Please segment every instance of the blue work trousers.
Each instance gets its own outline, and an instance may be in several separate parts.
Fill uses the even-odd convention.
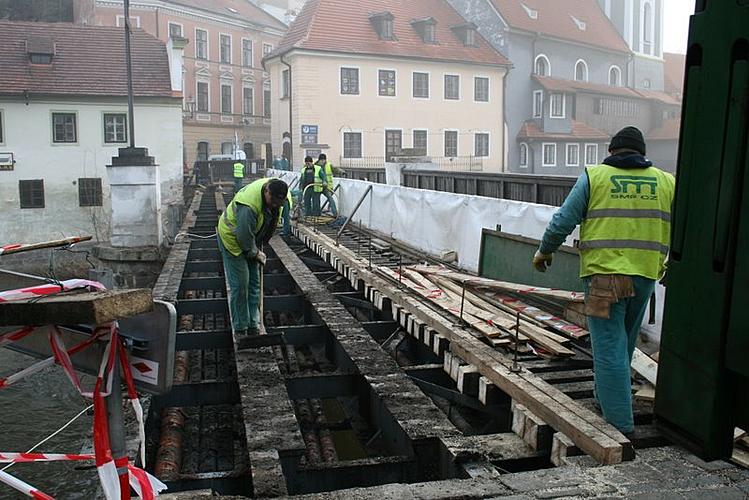
[[[283,207],[282,219],[283,223],[283,235],[288,236],[291,230],[290,225],[291,211],[290,204],[288,200],[286,200]]]
[[[631,361],[642,322],[651,296],[654,290],[655,281],[637,276],[632,276],[636,296],[623,299],[611,305],[609,319],[605,319],[588,316],[588,324],[593,351],[594,365],[595,393],[605,419],[623,433],[633,432],[634,428],[630,369]],[[590,278],[586,278],[584,281],[587,294]]]
[[[320,216],[320,193],[314,191],[314,188],[310,187],[304,191],[304,210],[305,216]]]
[[[248,261],[245,253],[235,257],[225,249],[219,237],[219,245],[224,265],[224,270],[229,286],[229,306],[231,315],[232,327],[235,331],[259,328],[260,274],[259,263],[253,260]]]
[[[329,205],[330,210],[333,216],[337,218],[338,214],[336,204],[334,198],[334,194],[332,190],[326,187],[324,188],[323,195],[327,198]]]

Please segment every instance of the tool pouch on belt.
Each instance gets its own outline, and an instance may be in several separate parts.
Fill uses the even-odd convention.
[[[624,298],[635,297],[634,285],[631,276],[621,275],[594,275],[591,280],[585,299],[585,315],[605,319],[609,319],[611,305]]]

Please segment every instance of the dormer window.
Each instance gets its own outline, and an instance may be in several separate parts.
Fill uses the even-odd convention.
[[[462,41],[465,46],[474,47],[478,47],[476,29],[476,25],[472,23],[467,23],[465,24],[451,26],[452,30],[458,38]]]
[[[411,24],[421,37],[424,43],[436,43],[436,20],[430,16],[426,18],[412,20]]]
[[[370,14],[369,18],[381,40],[394,40],[394,25],[393,27],[394,15],[386,10],[385,12]]]
[[[31,64],[48,65],[52,63],[54,52],[54,41],[49,37],[37,36],[39,37],[31,37],[26,40],[27,53]]]

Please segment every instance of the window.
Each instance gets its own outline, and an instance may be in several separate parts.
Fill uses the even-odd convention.
[[[537,90],[533,92],[533,117],[538,118],[542,117],[543,107],[543,90]]]
[[[232,89],[231,85],[221,84],[221,114],[232,114]]]
[[[528,167],[528,146],[525,142],[520,144],[519,153],[519,166],[524,168]]]
[[[343,137],[343,154],[344,158],[362,158],[362,134],[359,132],[344,132]]]
[[[345,95],[359,95],[359,68],[349,68],[345,67],[341,69],[340,92]]]
[[[130,24],[131,28],[141,28],[141,21],[139,16],[130,16]],[[125,23],[125,15],[116,15],[116,27],[124,27]]]
[[[249,142],[245,142],[243,145],[243,150],[245,153],[247,159],[253,159],[255,158],[254,151],[254,147],[253,143]]]
[[[585,166],[595,165],[599,164],[598,163],[598,144],[585,144]]]
[[[234,152],[234,146],[233,142],[222,142],[221,145],[221,154],[224,155],[232,155]]]
[[[645,54],[652,55],[653,51],[653,19],[652,6],[649,2],[645,2],[643,8],[643,51]]]
[[[575,66],[575,81],[588,81],[588,67],[586,61],[582,60],[578,60]]]
[[[242,65],[245,67],[253,67],[253,44],[252,40],[242,39]]]
[[[382,20],[382,28],[381,35],[383,39],[390,40],[394,39],[393,26],[393,19],[386,19],[388,18]]]
[[[22,209],[39,208],[45,208],[44,191],[44,181],[40,179],[41,180],[19,180],[20,207]]]
[[[566,144],[566,166],[579,166],[579,144]]]
[[[489,133],[475,133],[475,157],[489,157]]]
[[[231,36],[222,34],[220,36],[220,62],[222,63],[231,64]]]
[[[250,87],[243,87],[243,93],[242,97],[243,101],[243,114],[249,116],[254,115],[254,89]]]
[[[637,102],[629,99],[611,98],[596,98],[594,101],[594,114],[627,117],[634,117],[638,115],[639,108]]]
[[[424,27],[423,36],[423,41],[426,43],[435,43],[436,37],[436,31],[434,23],[425,23]]]
[[[195,57],[199,59],[208,60],[208,35],[207,31],[200,29],[196,29],[196,48]]]
[[[290,73],[289,69],[285,69],[282,71],[281,88],[281,98],[290,98],[290,88],[291,84],[290,79]]]
[[[123,143],[127,142],[127,115],[123,113],[112,114],[106,113],[104,115],[104,143]]]
[[[209,112],[209,84],[206,82],[197,82],[197,111],[203,113]]]
[[[412,90],[414,98],[429,98],[429,74],[421,72],[413,72],[413,86]]]
[[[485,77],[474,77],[474,101],[481,102],[489,102],[489,78]]]
[[[621,72],[620,68],[616,66],[611,66],[609,73],[609,85],[614,86],[621,86]]]
[[[539,76],[551,76],[550,68],[550,64],[548,59],[545,55],[541,54],[535,58],[534,67],[534,73]]]
[[[52,60],[52,54],[30,54],[30,63],[33,64],[47,65],[51,64]]]
[[[209,142],[202,141],[197,143],[197,161],[207,161],[209,152]]]
[[[444,99],[449,100],[459,100],[460,96],[460,79],[459,75],[444,75]]]
[[[102,206],[102,182],[101,178],[78,178],[79,198],[79,206],[83,207],[98,206]]]
[[[421,156],[427,156],[428,147],[427,130],[413,130],[413,137],[412,146],[416,155]]]
[[[543,155],[542,162],[542,166],[548,167],[552,167],[556,165],[556,157],[557,145],[554,143],[544,143],[542,146]]]
[[[565,98],[564,94],[555,93],[550,95],[550,114],[551,118],[565,118]]]
[[[473,28],[468,28],[465,32],[465,36],[464,45],[466,46],[473,47],[477,46],[476,41],[476,32]]]
[[[268,43],[263,43],[263,55],[266,56],[272,52],[273,50],[273,45]]]
[[[73,143],[77,142],[77,136],[76,113],[52,113],[53,127],[53,143]]]
[[[444,153],[445,157],[458,157],[458,131],[444,131]]]
[[[264,106],[264,118],[271,118],[271,92],[269,88],[264,88],[263,102]]]
[[[396,72],[393,70],[378,70],[378,91],[380,96],[396,96]]]
[[[648,89],[652,88],[651,87],[651,80],[649,79],[644,79],[643,82],[643,88]]]
[[[169,33],[170,38],[182,37],[183,35],[183,29],[182,25],[174,23],[168,23],[168,27]]]

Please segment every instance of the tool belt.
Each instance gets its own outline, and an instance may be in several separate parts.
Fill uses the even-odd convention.
[[[593,275],[589,285],[588,290],[585,296],[585,307],[584,312],[588,316],[605,319],[610,319],[610,308],[612,304],[616,303],[625,298],[635,297],[634,284],[631,276],[623,275]]]

